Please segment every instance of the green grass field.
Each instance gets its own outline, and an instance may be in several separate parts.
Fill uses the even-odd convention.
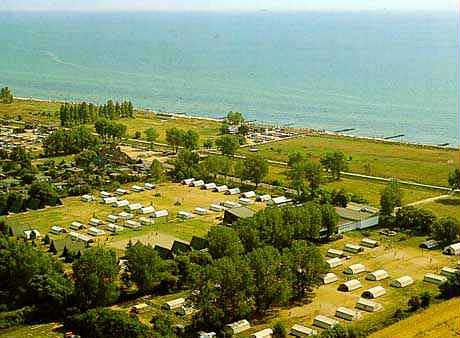
[[[311,154],[313,159],[318,159],[324,152],[338,150],[342,151],[351,158],[349,162],[349,171],[369,175],[387,177],[395,177],[402,180],[408,180],[430,184],[446,186],[448,174],[453,168],[459,166],[459,160],[458,151],[428,147],[416,146],[393,143],[386,143],[377,141],[338,136],[322,135],[318,136],[306,136],[259,146],[259,153],[271,160],[286,161],[291,153],[298,151],[307,154]],[[249,151],[246,147],[241,153],[248,153]],[[370,170],[366,170],[367,164]]]
[[[60,106],[60,103],[52,102],[29,100],[22,100],[14,99],[13,104],[0,104],[0,117],[8,119],[15,119],[19,116],[21,116],[21,119],[28,122],[35,121],[47,124],[58,124],[58,115],[56,114],[59,110]]]
[[[449,216],[456,218],[460,223],[460,197],[459,196],[443,199],[430,203],[425,204],[420,207],[431,210],[436,216],[441,217]]]
[[[54,323],[48,323],[50,324],[45,324],[29,325],[19,326],[8,329],[0,330],[0,337],[3,338],[63,338],[63,333],[55,330],[62,325]]]

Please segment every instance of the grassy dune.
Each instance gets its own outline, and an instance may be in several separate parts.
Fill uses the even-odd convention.
[[[286,161],[290,153],[298,151],[306,154],[311,153],[313,159],[318,159],[324,152],[338,150],[342,151],[351,158],[349,162],[349,171],[359,173],[387,177],[395,177],[402,180],[409,180],[428,184],[447,185],[448,172],[459,165],[458,151],[428,147],[415,146],[392,143],[387,143],[364,139],[358,139],[349,137],[322,135],[320,136],[306,136],[265,145],[259,147],[259,153],[270,159],[282,161]],[[247,148],[241,151],[247,153]],[[370,169],[366,171],[366,165]]]
[[[424,337],[437,338],[451,338],[460,336],[460,299],[456,298],[433,306],[402,321],[388,327],[371,335],[370,338],[410,338],[415,337],[420,338]]]

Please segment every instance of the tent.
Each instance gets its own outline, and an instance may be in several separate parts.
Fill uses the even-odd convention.
[[[374,299],[382,296],[386,294],[386,291],[384,287],[380,286],[376,286],[367,290],[362,293],[361,297],[369,299]]]
[[[118,216],[111,214],[107,216],[106,220],[111,223],[116,223],[118,221],[119,217],[120,216]]]
[[[254,333],[250,335],[250,338],[271,338],[273,335],[273,331],[271,328],[267,328],[260,331]]]
[[[338,266],[342,265],[344,260],[342,258],[336,257],[334,258],[333,258],[326,260],[327,265],[328,263],[329,268],[334,268]]]
[[[107,224],[107,230],[114,233],[117,233],[123,230],[124,228],[121,226],[111,223],[108,223],[110,224]]]
[[[140,229],[142,226],[140,223],[134,220],[127,220],[125,224],[125,227],[136,230],[136,229]]]
[[[192,181],[190,184],[190,186],[195,187],[200,187],[204,185],[205,184],[203,180],[195,180],[197,181]]]
[[[240,199],[239,197],[239,203],[243,205],[249,205],[254,204],[254,201],[248,198],[241,197]]]
[[[235,208],[240,207],[242,206],[238,203],[231,201],[226,201],[222,203],[225,208]]]
[[[250,322],[244,319],[239,321],[225,325],[225,329],[229,331],[233,335],[238,334],[247,330],[250,329]]]
[[[179,298],[167,302],[162,305],[163,309],[168,310],[174,310],[179,308],[183,305],[185,304],[185,298]]]
[[[419,246],[420,248],[429,249],[429,250],[436,249],[440,244],[440,242],[433,239],[432,239],[422,242]]]
[[[444,276],[431,273],[429,273],[425,274],[423,281],[434,284],[438,286],[447,282],[447,278]]]
[[[256,197],[256,193],[253,191],[247,191],[249,192],[245,192],[240,195],[244,198],[250,199],[248,198],[254,198]]]
[[[111,193],[104,191],[100,191],[100,197],[103,198],[111,197],[112,195]]]
[[[208,184],[204,184],[203,188],[206,190],[212,190],[216,189],[217,185],[214,183],[206,183]]]
[[[214,338],[216,337],[216,333],[214,332],[209,332],[199,331],[198,333],[198,337],[201,338]]]
[[[90,227],[88,230],[88,234],[92,235],[93,236],[101,236],[105,234],[105,231],[102,230],[98,228],[94,227]]]
[[[338,278],[336,274],[328,272],[330,273],[327,273],[323,276],[322,277],[323,282],[326,286],[326,284],[330,284],[335,282],[339,279]]]
[[[388,272],[382,269],[368,273],[366,277],[367,280],[376,281],[382,280],[388,278],[389,278],[389,276]]]
[[[345,256],[345,253],[341,250],[339,250],[331,248],[329,249],[328,250],[326,255],[329,257],[333,257],[331,258],[337,257],[341,257]]]
[[[353,291],[362,287],[362,286],[359,280],[355,279],[354,279],[347,281],[339,285],[338,290],[341,291],[345,292],[349,292]]]
[[[460,270],[456,268],[444,267],[441,270],[441,275],[442,275],[449,278],[449,277],[453,277],[460,272]]]
[[[216,212],[219,212],[224,210],[224,207],[218,204],[211,204],[209,209]]]
[[[290,335],[297,337],[304,337],[313,336],[318,334],[317,330],[312,329],[298,324],[294,324],[291,328],[290,333]]]
[[[126,206],[126,210],[130,211],[131,212],[135,211],[139,211],[143,208],[142,204],[138,203],[133,203],[131,204],[130,204]]]
[[[128,194],[128,191],[124,189],[120,188],[118,188],[117,190],[116,188],[115,194],[120,195]]]
[[[75,221],[70,224],[70,229],[75,230],[80,230],[84,228],[85,227],[82,223]]]
[[[154,219],[149,217],[141,217],[140,216],[139,221],[142,225],[150,225],[155,223]]]
[[[102,224],[102,221],[96,218],[92,218],[89,220],[89,224],[93,226],[97,226]]]
[[[130,312],[135,314],[139,314],[147,312],[149,309],[149,305],[145,303],[142,303],[140,304],[135,305],[131,308]]]
[[[344,319],[350,321],[359,319],[362,317],[361,312],[357,310],[351,309],[344,307],[340,307],[336,309],[336,311],[335,316],[339,318]]]
[[[228,190],[228,186],[226,185],[222,185],[220,186],[215,186],[217,187],[213,190],[216,192],[224,192]]]
[[[63,228],[59,226],[55,225],[51,227],[50,232],[50,233],[58,235],[62,233],[65,233],[66,232],[64,228]]]
[[[362,264],[353,264],[346,268],[344,271],[345,274],[358,274],[366,271],[366,269],[364,265]]]
[[[454,243],[456,244],[452,244],[444,248],[443,253],[448,255],[452,255],[459,256],[460,254],[460,243]]]
[[[120,212],[118,215],[121,219],[125,220],[129,220],[129,219],[133,218],[133,214],[129,213],[122,211],[124,212]]]
[[[113,203],[112,204],[113,207],[119,207],[117,208],[125,207],[129,205],[129,201],[127,200],[119,200],[121,201],[116,201]]]
[[[333,327],[339,324],[339,321],[336,320],[325,316],[323,315],[319,315],[314,318],[314,325],[319,327],[321,328],[328,329]]]
[[[396,279],[392,281],[390,285],[397,288],[403,288],[408,286],[414,283],[414,280],[409,276],[403,276],[401,277]]]
[[[140,192],[145,190],[144,187],[139,186],[137,185],[133,185],[131,188],[132,191],[135,192]]]
[[[370,248],[374,248],[379,246],[379,242],[375,240],[373,240],[369,238],[363,238],[361,241],[361,246],[369,247]]]
[[[231,188],[233,189],[229,189],[226,191],[225,192],[226,195],[235,195],[240,193],[240,189],[238,188]]]
[[[150,214],[154,212],[155,210],[156,209],[152,206],[146,206],[148,207],[144,207],[140,209],[140,213],[145,215],[146,214]]]
[[[263,194],[265,195],[261,195],[257,196],[256,200],[260,202],[269,202],[267,201],[271,200],[271,196],[267,194]]]
[[[88,194],[84,194],[86,195],[82,195],[80,198],[81,201],[86,202],[91,202],[93,200],[93,196]]]
[[[117,202],[117,198],[115,197],[105,197],[107,198],[102,198],[102,200],[101,200],[103,204],[110,204],[112,205]]]
[[[358,253],[364,251],[364,250],[361,246],[353,244],[346,244],[344,247],[344,251],[350,252],[353,253]]]
[[[207,210],[207,209],[199,207],[198,207],[194,209],[194,212],[199,215],[206,215],[208,211]]]
[[[284,196],[278,196],[280,197],[275,197],[268,201],[267,204],[271,206],[281,206],[285,205],[292,204],[292,199],[290,199]]]
[[[156,218],[165,217],[167,217],[169,214],[167,210],[157,210],[159,211],[155,211],[152,216]]]
[[[189,179],[184,179],[182,180],[182,184],[187,185],[189,185],[196,179],[192,178],[187,178]]]
[[[148,183],[144,183],[144,188],[148,190],[151,190],[155,188],[157,186],[154,184]]]
[[[71,240],[80,241],[87,243],[89,243],[93,242],[93,239],[89,236],[77,232],[71,231],[69,234]]]
[[[381,304],[367,299],[361,298],[357,301],[356,308],[369,312],[374,312],[378,311],[383,308],[382,307]]]
[[[32,230],[25,230],[23,231],[24,235],[24,237],[28,240],[34,237],[37,239],[41,237],[41,235],[39,231],[35,229],[30,229]]]
[[[193,218],[193,214],[189,212],[185,211],[180,211],[177,213],[177,217],[181,218],[182,219],[189,219]]]

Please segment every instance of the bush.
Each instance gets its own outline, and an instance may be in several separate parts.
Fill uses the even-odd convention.
[[[431,294],[427,292],[423,292],[420,297],[420,303],[421,307],[425,309],[425,308],[429,307],[429,306],[431,302]]]
[[[12,311],[6,312],[0,312],[0,329],[3,329],[19,325],[24,324],[31,319],[36,310],[34,306],[27,306],[20,309]]]
[[[408,302],[409,310],[412,312],[414,312],[420,309],[421,305],[421,301],[419,297],[418,296],[414,296],[410,298]]]
[[[287,335],[287,331],[284,324],[281,322],[277,322],[273,327],[273,338],[285,338]]]

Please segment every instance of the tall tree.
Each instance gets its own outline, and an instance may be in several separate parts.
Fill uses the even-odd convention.
[[[118,288],[116,283],[119,271],[119,268],[115,252],[112,250],[105,249],[102,247],[98,246],[86,250],[80,258],[74,262],[72,266],[75,285],[75,294],[78,304],[81,309],[87,309],[100,306],[106,306],[115,302],[118,298]]]
[[[244,161],[244,168],[243,175],[244,179],[252,181],[256,184],[256,188],[263,179],[268,173],[269,165],[267,160],[263,157],[259,155],[248,155]]]
[[[399,183],[395,180],[391,181],[381,193],[380,198],[380,214],[384,216],[389,216],[393,214],[395,208],[401,206],[402,202],[402,192],[400,188]]]
[[[239,142],[238,137],[233,135],[223,135],[215,141],[216,145],[223,155],[230,156],[234,156],[240,145]]]
[[[449,187],[453,190],[458,189],[459,189],[460,185],[460,169],[458,168],[455,169],[449,173],[448,180]]]
[[[223,226],[218,227],[213,227],[208,233],[207,237],[209,241],[209,252],[215,260],[226,256],[236,256],[243,253],[244,249],[236,231],[229,227]]]
[[[2,87],[0,91],[0,103],[7,104],[11,104],[13,101],[13,95],[9,87]]]
[[[320,161],[324,168],[337,180],[339,180],[341,176],[341,172],[347,169],[347,164],[344,153],[340,151],[335,151],[333,152],[328,152],[323,155]]]
[[[453,218],[449,217],[442,217],[433,223],[431,228],[431,233],[433,238],[446,244],[450,244],[456,241],[459,237],[459,224],[457,220]]]

